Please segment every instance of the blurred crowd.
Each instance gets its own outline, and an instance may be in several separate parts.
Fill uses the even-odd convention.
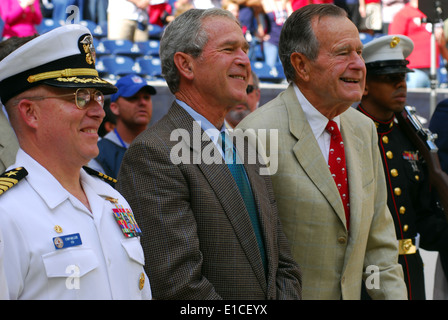
[[[350,19],[354,22],[361,34],[364,43],[384,34],[399,34],[409,36],[415,44],[415,51],[408,59],[414,72],[408,75],[408,88],[431,87],[431,34],[435,35],[437,45],[435,49],[437,75],[440,83],[446,83],[446,74],[445,63],[448,58],[448,52],[443,27],[443,20],[435,21],[422,12],[417,0],[88,0],[5,0],[0,2],[0,27],[3,39],[15,36],[23,37],[37,33],[44,20],[52,20],[55,25],[90,21],[106,30],[105,35],[108,39],[128,39],[134,41],[144,41],[159,37],[164,27],[181,13],[192,8],[202,8],[221,7],[230,11],[240,20],[245,35],[251,46],[249,53],[252,60],[260,47],[262,59],[269,67],[274,68],[279,64],[278,51],[279,36],[285,19],[294,11],[306,5],[316,3],[332,3],[346,10]]]

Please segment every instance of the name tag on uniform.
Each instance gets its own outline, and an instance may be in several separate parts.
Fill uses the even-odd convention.
[[[81,245],[82,243],[79,232],[75,234],[72,234],[53,238],[53,242],[57,250],[60,249],[76,246]]]

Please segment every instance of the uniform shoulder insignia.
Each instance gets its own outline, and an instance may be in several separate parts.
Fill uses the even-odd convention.
[[[105,174],[91,168],[86,166],[84,166],[83,169],[89,174],[93,176],[99,177],[101,179],[113,186],[116,182],[117,184],[117,180]]]
[[[19,168],[12,169],[7,171],[0,175],[0,195],[2,194],[11,188],[15,185],[22,179],[26,176],[28,175],[28,173],[26,169],[22,167],[17,167]]]

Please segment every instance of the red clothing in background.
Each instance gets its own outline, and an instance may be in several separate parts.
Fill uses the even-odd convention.
[[[422,18],[426,18],[426,15],[417,8],[414,8],[408,4],[397,13],[389,26],[389,34],[399,34],[408,36],[414,43],[414,49],[407,59],[410,61],[408,67],[420,69],[425,68],[431,68],[431,30],[427,24],[422,22]],[[439,56],[439,50],[436,44],[436,56]],[[439,59],[436,59],[437,67],[439,67]]]
[[[42,13],[41,13],[39,0],[34,1],[33,7],[27,7],[24,9],[20,6],[18,0],[0,0],[0,15],[4,22],[3,38],[9,38],[14,36],[21,37],[30,36],[37,33],[35,26],[40,24],[42,20]]]

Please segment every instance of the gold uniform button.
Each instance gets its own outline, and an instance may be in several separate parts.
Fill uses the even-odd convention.
[[[409,228],[408,225],[404,225],[403,227],[403,231],[406,232],[408,229]]]
[[[396,196],[400,196],[402,191],[401,192],[401,188],[398,187],[394,189],[394,193]]]
[[[402,205],[399,209],[399,213],[402,214],[404,214],[406,212],[406,208],[403,206]]]
[[[415,175],[415,180],[418,181],[419,181],[419,175]]]
[[[391,172],[392,177],[397,177],[398,175],[398,170],[394,169],[392,169]]]
[[[386,145],[389,141],[388,136],[383,136],[382,139],[382,140]]]
[[[145,276],[143,272],[142,272],[139,279],[139,289],[142,290],[144,286],[145,282]]]
[[[391,151],[387,151],[386,153],[386,157],[389,159],[393,159],[393,152]]]

